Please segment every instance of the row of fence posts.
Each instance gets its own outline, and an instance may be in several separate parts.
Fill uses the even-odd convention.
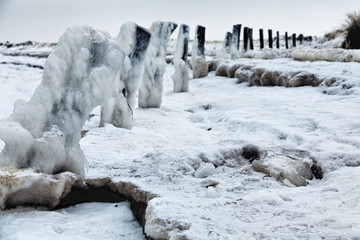
[[[238,51],[240,48],[240,42],[241,24],[233,25],[233,29],[232,33],[228,31],[225,36],[225,48],[227,52],[230,52],[231,46],[235,46]],[[248,27],[244,27],[243,32],[243,48],[245,52],[248,50],[248,46],[250,47],[250,51],[254,49],[253,36],[253,29]],[[289,47],[289,39],[292,40],[292,47],[296,47],[297,39],[301,45],[305,41],[312,41],[312,36],[306,37],[301,33],[298,37],[294,32],[290,38],[289,38],[288,33],[289,32],[285,32],[285,48],[288,49]],[[264,33],[263,29],[259,29],[259,33],[260,49],[264,49]],[[270,29],[268,29],[268,38],[269,48],[273,49],[273,31]],[[276,48],[279,49],[280,47],[280,36],[279,31],[276,31]]]

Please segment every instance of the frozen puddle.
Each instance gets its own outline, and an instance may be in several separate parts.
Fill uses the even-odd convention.
[[[87,203],[79,204],[62,209],[53,211],[37,210],[26,208],[21,208],[0,212],[0,240],[19,240],[23,239],[30,240],[34,239],[38,240],[75,239],[79,240],[104,239],[137,240],[145,239],[140,225],[136,220],[130,209],[130,202],[122,202],[118,203]]]

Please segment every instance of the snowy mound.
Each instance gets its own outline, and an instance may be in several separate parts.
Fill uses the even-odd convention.
[[[299,48],[294,51],[291,53],[291,57],[296,60],[305,61],[320,61],[341,62],[351,62],[353,61],[360,62],[360,50],[347,50],[339,48],[321,49],[317,49],[306,47],[308,48]]]
[[[91,112],[93,108],[102,104],[110,97],[111,89],[107,86],[112,86],[122,63],[124,55],[117,43],[111,40],[102,33],[87,26],[76,26],[68,29],[61,37],[55,50],[49,57],[46,62],[42,81],[29,101],[20,100],[15,103],[14,112],[9,118],[1,122],[0,137],[6,144],[0,156],[0,164],[18,168],[35,167],[46,173],[54,173],[67,170],[81,175],[85,174],[86,159],[79,145],[80,137],[80,132],[86,120],[87,115]]]

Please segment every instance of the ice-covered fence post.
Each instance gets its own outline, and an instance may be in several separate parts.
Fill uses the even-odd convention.
[[[232,36],[232,43],[234,50],[239,50],[240,42],[240,41],[241,26],[243,25],[240,24],[235,24],[237,25],[233,25]]]
[[[300,45],[303,44],[304,36],[305,35],[301,34],[300,33],[299,38]]]
[[[270,29],[268,29],[268,34],[269,48],[273,48],[273,43],[272,30]]]
[[[249,33],[248,29],[249,29],[248,27],[244,27],[243,34],[243,49],[245,53],[248,49],[248,33]]]
[[[288,41],[288,32],[285,32],[285,44],[287,50],[289,48]]]
[[[174,83],[173,88],[174,92],[188,92],[189,86],[189,81],[188,66],[187,59],[188,51],[189,33],[189,29],[190,29],[188,25],[184,24],[180,25],[178,37],[174,55],[174,64],[175,72],[173,76],[172,75],[173,83]]]
[[[276,40],[276,48],[279,49],[280,47],[280,40],[279,31],[277,31],[276,34],[277,35]]]
[[[248,29],[249,32],[248,37],[249,37],[250,47],[251,50],[254,50],[253,37],[253,29],[251,28]]]
[[[0,155],[0,165],[10,166],[18,168],[24,168],[28,167],[37,168],[46,173],[57,173],[63,171],[69,171],[85,176],[86,157],[80,147],[80,133],[88,115],[94,108],[103,104],[110,98],[112,89],[108,86],[113,86],[117,75],[123,63],[124,55],[118,43],[110,39],[106,34],[87,26],[75,26],[67,29],[65,33],[61,36],[55,49],[46,60],[42,81],[28,102],[23,100],[15,102],[14,113],[8,118],[0,123],[0,138],[5,142],[5,146]]]
[[[131,129],[133,125],[133,111],[135,107],[136,95],[141,83],[141,78],[144,72],[144,62],[151,35],[149,31],[131,22],[122,24],[119,34],[116,40],[125,53],[125,60],[119,75],[119,77],[112,88],[112,96],[105,105],[101,107],[100,127],[103,127],[105,123],[110,123],[117,127]]]
[[[226,52],[227,53],[231,53],[231,47],[232,37],[232,33],[230,32],[226,32],[224,42],[224,48]]]
[[[196,28],[195,33],[195,37],[193,42],[192,51],[191,63],[193,72],[193,78],[200,78],[204,77],[208,75],[208,65],[205,58],[205,46],[204,48],[205,42],[205,27],[198,25]]]
[[[259,33],[260,43],[260,49],[263,49],[264,47],[264,40],[263,33],[263,29],[259,29]]]
[[[292,34],[292,46],[295,47],[296,47],[296,34],[294,34],[296,33]]]
[[[163,75],[166,69],[166,62],[165,60],[167,52],[167,47],[170,36],[176,28],[177,24],[170,22],[165,22],[157,21],[152,24],[150,29],[151,37],[148,49],[145,60],[145,69],[141,85],[139,91],[138,106],[141,108],[150,108],[152,107],[159,108],[161,104],[162,100],[163,84]]]

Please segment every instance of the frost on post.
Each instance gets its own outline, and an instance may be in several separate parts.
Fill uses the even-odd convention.
[[[191,63],[193,71],[193,78],[199,78],[206,77],[208,74],[208,65],[205,59],[205,50],[204,46],[205,42],[205,27],[198,25],[196,28],[195,33],[195,37],[193,42],[192,51]]]
[[[165,22],[157,21],[152,24],[150,30],[152,35],[150,41],[148,49],[145,60],[145,69],[144,74],[142,79],[142,83],[139,90],[139,95],[138,104],[140,108],[149,108],[153,107],[158,108],[160,107],[162,101],[163,83],[163,75],[166,69],[166,62],[165,60],[167,52],[167,47],[170,36],[177,26],[177,24],[170,22]]]
[[[175,72],[173,76],[172,77],[174,84],[174,92],[188,92],[189,88],[189,79],[188,68],[187,57],[188,53],[189,31],[189,26],[184,24],[183,24],[181,25],[180,25],[178,37],[174,55],[174,64]]]
[[[87,115],[91,112],[94,107],[104,104],[111,95],[111,89],[107,86],[112,86],[122,64],[124,55],[117,43],[109,39],[106,35],[87,26],[70,27],[61,37],[54,52],[48,58],[45,64],[42,81],[29,101],[19,100],[15,103],[13,114],[0,123],[0,138],[5,142],[5,146],[0,155],[0,165],[19,168],[34,167],[45,173],[55,173],[63,171],[70,171],[84,176],[86,161],[84,154],[80,147],[80,132],[86,120]]]
[[[142,77],[144,72],[144,62],[151,35],[149,31],[131,22],[129,22],[122,25],[118,37],[115,39],[119,44],[121,48],[125,53],[125,59],[123,62],[119,76],[115,82],[115,84],[112,89],[112,95],[106,104],[101,107],[101,116],[100,127],[103,127],[105,123],[110,123],[117,127],[131,129],[133,125],[132,115],[133,117],[133,109],[135,108],[136,94],[140,86]]]

